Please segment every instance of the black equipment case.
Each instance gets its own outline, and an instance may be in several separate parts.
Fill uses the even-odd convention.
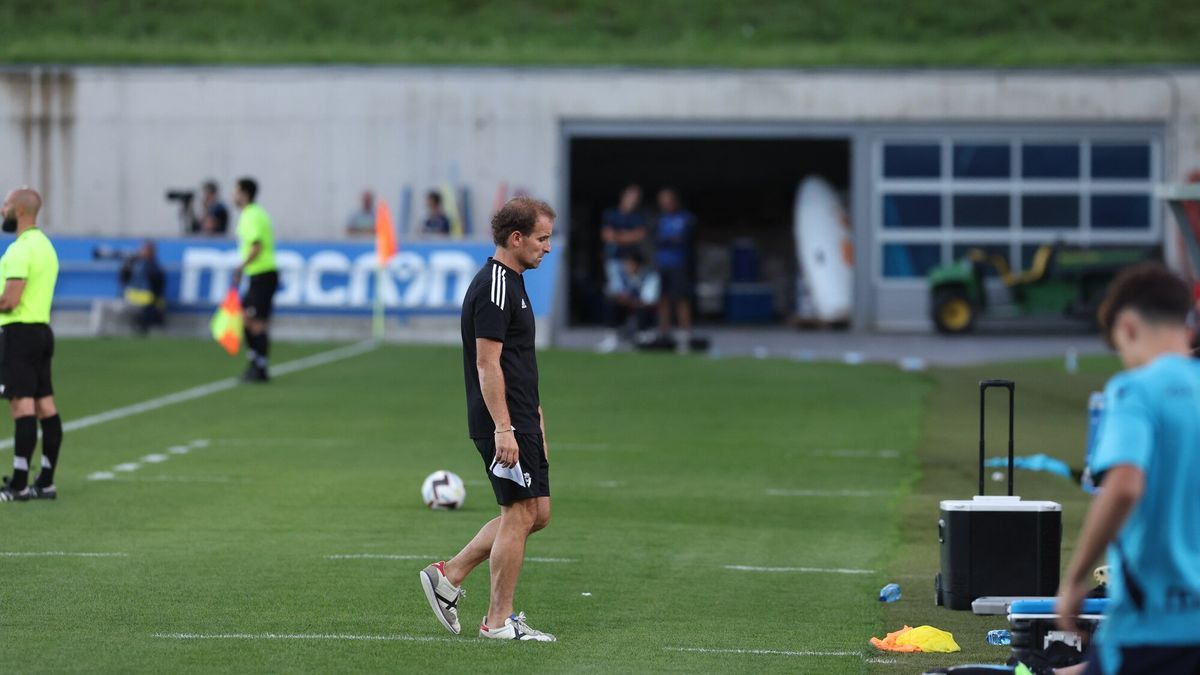
[[[1013,472],[1014,450],[1013,436],[1015,384],[1007,380],[983,380],[980,384],[979,485],[977,496],[969,500],[944,500],[940,502],[938,533],[940,548],[940,571],[935,580],[936,604],[956,610],[971,609],[972,601],[983,596],[1017,596],[1034,597],[1055,596],[1059,582],[1061,535],[1061,504],[1048,501],[1023,501],[1013,494]],[[985,424],[984,413],[985,394],[989,388],[1007,388],[1009,405],[1008,472],[1008,496],[985,496]]]

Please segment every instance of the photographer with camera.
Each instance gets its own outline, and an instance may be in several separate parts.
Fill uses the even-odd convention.
[[[198,229],[192,233],[202,236],[224,236],[228,233],[229,212],[224,203],[220,200],[218,183],[211,179],[203,183],[202,192],[201,213],[198,219]]]
[[[199,215],[193,211],[193,203],[195,199],[195,192],[191,190],[168,190],[165,196],[168,202],[178,202],[179,206],[178,216],[180,227],[185,235],[196,236],[224,236],[228,233],[229,210],[220,199],[218,183],[211,179],[204,182],[202,186],[202,198]]]

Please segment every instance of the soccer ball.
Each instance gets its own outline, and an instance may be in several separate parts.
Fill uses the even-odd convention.
[[[451,510],[460,508],[464,502],[466,494],[464,483],[459,476],[449,471],[439,470],[429,475],[424,481],[421,491],[423,501],[429,509]]]

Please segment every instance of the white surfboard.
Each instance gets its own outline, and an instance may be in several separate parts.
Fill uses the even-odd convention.
[[[851,227],[846,212],[832,186],[820,176],[808,176],[801,183],[797,191],[794,226],[798,260],[816,318],[827,323],[849,320],[853,301],[853,243]]]

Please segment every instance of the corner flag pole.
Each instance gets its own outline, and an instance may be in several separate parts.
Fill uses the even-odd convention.
[[[376,281],[373,308],[373,338],[377,343],[383,339],[385,332],[385,308],[383,294],[383,288],[386,281],[386,269],[388,261],[397,253],[398,249],[394,224],[386,201],[381,200],[376,207],[375,220],[375,235],[377,263],[376,270]]]

